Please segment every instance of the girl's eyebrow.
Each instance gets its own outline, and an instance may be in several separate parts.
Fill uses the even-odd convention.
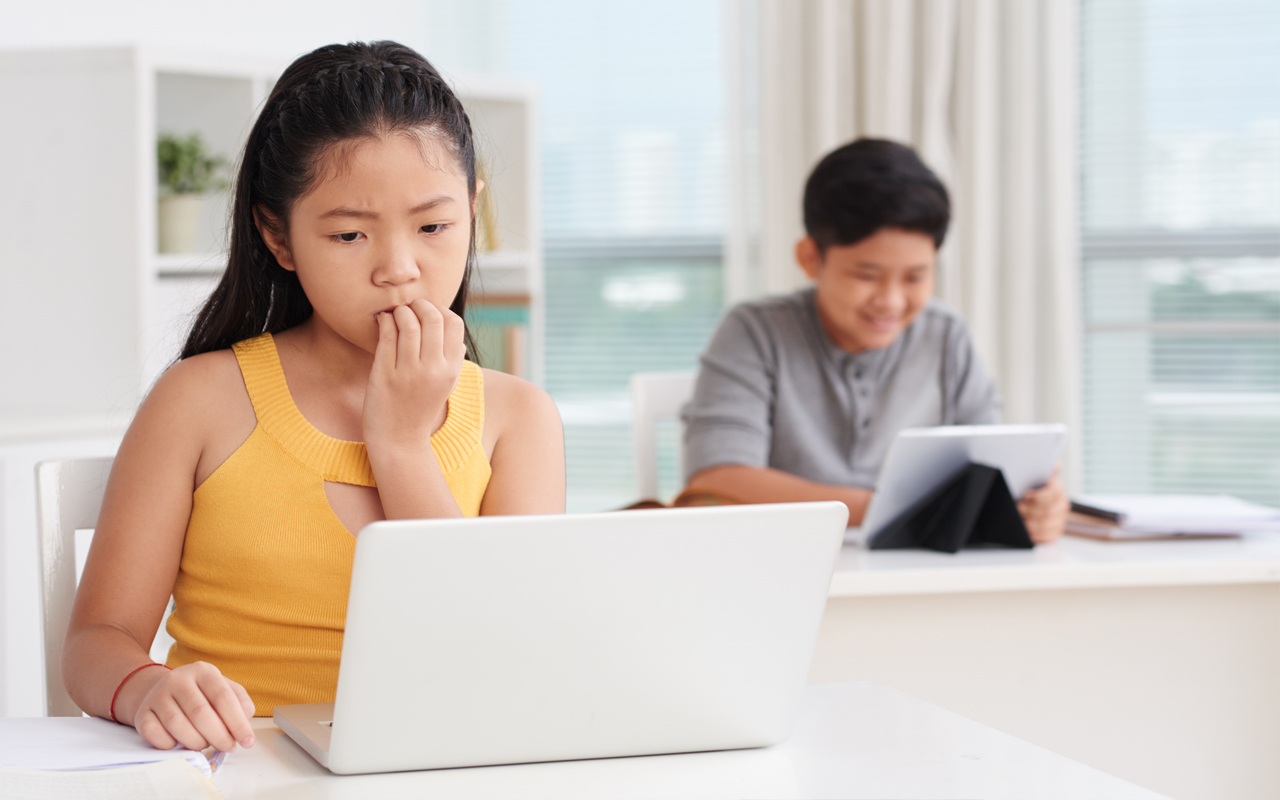
[[[320,215],[320,220],[341,217],[365,219],[376,219],[380,216],[375,212],[343,207],[339,207],[330,210]],[[409,214],[419,214],[442,205],[450,204],[456,202],[451,195],[442,195],[426,201],[410,209]]]

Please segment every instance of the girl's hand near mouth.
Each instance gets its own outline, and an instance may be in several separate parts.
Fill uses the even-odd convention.
[[[365,442],[387,519],[463,516],[445,481],[431,445],[431,435],[442,426],[447,416],[447,400],[457,383],[466,352],[463,320],[447,308],[440,308],[423,298],[376,315],[379,335],[363,409],[363,427]]]

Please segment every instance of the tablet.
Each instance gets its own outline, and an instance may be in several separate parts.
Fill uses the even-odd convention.
[[[979,463],[1001,469],[1015,502],[1024,492],[1047,482],[1060,458],[1066,439],[1066,426],[1061,424],[1021,425],[948,426],[906,429],[900,432],[890,446],[861,526],[847,530],[846,542],[867,543],[884,528],[969,463]]]

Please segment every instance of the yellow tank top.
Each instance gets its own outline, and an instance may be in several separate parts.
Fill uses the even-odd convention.
[[[304,418],[292,400],[270,333],[234,345],[233,349],[258,421],[250,437],[196,489],[174,593],[174,607],[165,630],[175,639],[166,663],[172,667],[203,660],[213,664],[226,676],[242,684],[254,700],[257,716],[270,716],[275,705],[334,701],[355,541],[330,508],[324,490],[325,481],[376,486],[364,443],[338,440],[319,432]],[[464,362],[457,386],[450,395],[445,423],[430,440],[451,492],[466,516],[477,516],[491,472],[481,441],[484,422],[483,373],[473,362]]]

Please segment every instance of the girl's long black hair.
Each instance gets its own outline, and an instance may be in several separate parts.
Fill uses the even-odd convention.
[[[474,200],[476,189],[475,147],[470,122],[459,100],[428,61],[412,49],[393,41],[327,45],[297,59],[286,69],[274,87],[248,137],[235,184],[227,267],[220,281],[196,317],[179,358],[222,349],[265,332],[277,333],[304,322],[313,311],[295,273],[282,268],[268,249],[256,225],[255,212],[264,225],[280,225],[286,234],[291,206],[313,186],[327,150],[343,141],[403,132],[424,132],[446,146],[466,176],[469,195]],[[475,219],[471,223],[471,242],[461,285],[449,308],[465,320],[466,295],[475,264]],[[474,341],[466,332],[467,357],[476,361]]]

